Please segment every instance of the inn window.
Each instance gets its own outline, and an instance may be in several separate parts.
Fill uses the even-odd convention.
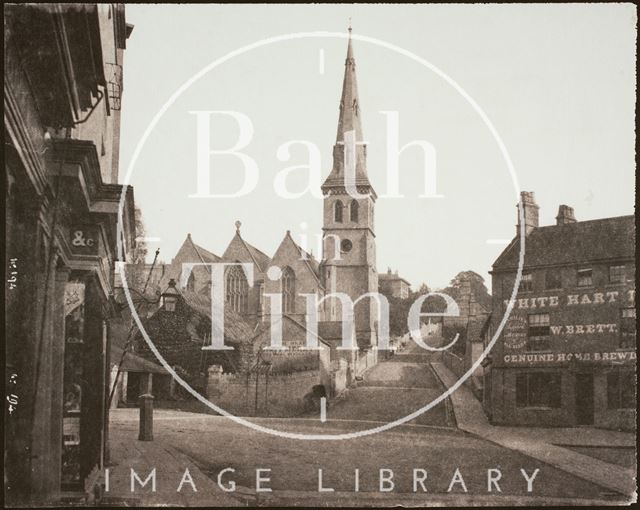
[[[636,309],[632,307],[621,309],[620,328],[620,341],[619,348],[632,348],[636,346]]]
[[[284,313],[295,313],[295,274],[291,267],[284,267],[281,283],[282,287],[282,304]]]
[[[533,277],[532,273],[523,273],[522,276],[520,283],[519,291],[522,292],[531,292],[533,289]]]
[[[559,373],[532,372],[516,375],[516,407],[533,407],[556,408],[561,407],[561,377]]]
[[[353,199],[351,202],[350,207],[350,221],[353,222],[358,222],[359,210],[359,205],[357,201],[358,200]]]
[[[549,314],[530,314],[528,317],[528,339],[527,348],[531,351],[541,351],[549,349],[549,341],[550,329]]]
[[[339,200],[334,203],[334,221],[337,223],[342,223],[343,221],[343,210],[344,206],[340,200]]]
[[[634,371],[630,370],[618,370],[607,374],[607,404],[609,409],[628,409],[635,408],[636,402],[636,381]]]
[[[634,282],[635,280],[635,265],[633,264],[631,265],[626,266],[626,281],[629,282]]]
[[[561,275],[559,270],[548,270],[545,274],[545,289],[547,290],[562,289]]]
[[[584,269],[579,269],[577,272],[577,286],[580,287],[593,286],[592,273],[592,268],[586,268]]]
[[[617,265],[615,266],[609,266],[609,283],[623,283],[625,280],[625,265]]]
[[[226,301],[235,312],[240,313],[247,313],[248,299],[248,284],[243,270],[241,266],[230,266],[227,272],[226,281]]]

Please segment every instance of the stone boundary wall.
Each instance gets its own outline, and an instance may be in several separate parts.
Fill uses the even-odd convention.
[[[304,397],[312,391],[313,386],[320,384],[320,370],[312,370],[287,374],[268,374],[261,373],[257,377],[255,373],[224,374],[219,371],[219,365],[210,367],[207,385],[207,398],[213,403],[232,414],[240,416],[268,416],[287,417],[298,416],[305,411]]]
[[[466,370],[465,363],[464,359],[448,351],[442,351],[442,361],[446,367],[450,369],[453,373],[460,377],[464,374]]]

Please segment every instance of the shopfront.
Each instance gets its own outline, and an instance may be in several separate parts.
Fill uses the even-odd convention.
[[[110,334],[109,321],[117,314],[113,302],[113,268],[116,260],[124,260],[133,247],[133,196],[131,188],[101,183],[95,161],[95,145],[71,140],[53,143],[50,147],[53,168],[60,171],[53,181],[60,180],[59,192],[53,201],[43,200],[25,186],[24,175],[15,152],[8,154],[5,166],[13,183],[8,191],[7,216],[11,223],[7,231],[7,264],[15,265],[16,281],[6,292],[7,332],[7,373],[16,402],[5,416],[7,427],[7,492],[14,502],[22,504],[54,503],[62,498],[87,498],[99,484],[104,465],[108,433],[108,419],[106,408]],[[123,252],[118,256],[116,239],[119,200],[124,199]],[[89,196],[81,189],[85,182],[89,184]]]
[[[520,292],[510,317],[505,326],[500,342],[492,352],[490,401],[484,403],[490,408],[492,421],[498,424],[541,426],[566,426],[587,425],[611,428],[630,429],[634,428],[636,354],[635,347],[635,289],[625,283],[621,285],[591,289],[587,292],[554,290],[549,292]]]

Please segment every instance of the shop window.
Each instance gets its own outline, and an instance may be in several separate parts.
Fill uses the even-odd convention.
[[[531,351],[541,351],[549,349],[549,339],[550,331],[549,314],[532,314],[528,316],[528,339],[527,348]]]
[[[592,286],[593,284],[592,273],[592,269],[588,268],[589,269],[579,269],[577,272],[577,286],[580,287]]]
[[[609,266],[609,283],[623,283],[625,280],[625,265],[618,265],[616,266]]]
[[[559,408],[561,405],[561,377],[559,373],[532,372],[532,373],[517,374],[516,379],[516,407],[532,407]]]
[[[620,348],[632,348],[636,346],[636,309],[632,307],[621,309],[620,328]]]
[[[635,408],[636,402],[636,381],[634,371],[629,370],[618,371],[607,374],[607,396],[608,408],[613,409],[630,409]]]
[[[562,289],[561,275],[560,270],[548,270],[545,275],[545,290]]]
[[[65,341],[63,395],[63,424],[61,481],[63,490],[75,490],[81,487],[82,481],[81,419],[82,418],[84,366],[85,294],[85,284],[80,281],[71,281],[66,284],[64,301],[65,321]]]
[[[533,289],[533,275],[530,273],[523,273],[522,276],[520,283],[519,290],[521,292],[531,292]]]
[[[635,282],[635,265],[630,265],[626,266],[626,281],[629,282]]]

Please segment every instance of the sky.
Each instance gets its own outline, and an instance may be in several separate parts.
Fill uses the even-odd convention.
[[[451,5],[142,5],[126,6],[127,22],[135,25],[125,52],[119,180],[133,184],[136,203],[142,211],[150,252],[160,247],[160,258],[169,263],[189,232],[196,243],[221,256],[240,222],[243,239],[272,256],[287,231],[319,257],[318,235],[322,227],[322,200],[309,192],[295,199],[279,197],[273,183],[289,167],[309,164],[309,143],[317,148],[323,180],[331,169],[347,41],[340,37],[312,37],[284,40],[240,53],[200,76],[169,105],[139,148],[140,141],[153,119],[177,90],[211,63],[233,51],[269,37],[306,32],[346,33],[350,17],[354,36],[365,36],[402,49],[404,53],[360,39],[353,42],[370,181],[377,192],[375,227],[378,271],[396,270],[416,288],[425,281],[431,288],[443,288],[459,271],[472,270],[483,276],[490,290],[490,267],[515,232],[518,190],[533,191],[540,208],[540,225],[553,225],[560,203],[572,206],[579,221],[634,213],[635,159],[635,8],[630,4]],[[241,151],[257,163],[259,178],[251,193],[235,198],[194,198],[197,188],[197,128],[195,111],[234,111],[250,118],[254,133]],[[441,198],[425,197],[425,154],[419,146],[410,146],[399,155],[400,198],[384,198],[387,190],[387,111],[398,112],[400,147],[415,140],[428,142],[436,151],[436,192]],[[229,154],[210,156],[211,194],[233,193],[240,189],[246,172],[240,159]],[[229,115],[211,115],[209,148],[228,149],[238,143],[239,123]],[[449,81],[453,81],[484,111],[512,160],[518,189],[497,141],[482,117]],[[291,170],[285,183],[292,192],[301,192],[310,184],[309,170]],[[406,51],[432,64],[428,67],[407,56]],[[130,167],[137,146],[139,155]]]

